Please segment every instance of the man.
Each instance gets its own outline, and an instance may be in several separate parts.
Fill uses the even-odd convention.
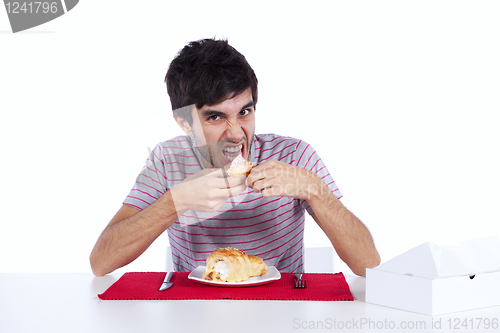
[[[255,110],[258,97],[256,76],[244,57],[225,41],[207,39],[190,43],[182,49],[170,65],[165,79],[174,112],[174,119],[186,134],[158,144],[152,152],[134,187],[97,241],[90,257],[92,269],[96,276],[102,276],[131,262],[141,255],[158,236],[167,229],[175,271],[190,271],[204,263],[209,254],[218,247],[233,247],[263,258],[267,264],[285,272],[302,272],[303,233],[306,209],[328,237],[342,260],[346,262],[356,275],[365,275],[365,268],[379,265],[380,259],[368,229],[338,201],[341,195],[327,169],[313,148],[304,141],[272,134],[255,135]],[[249,176],[227,177],[225,171],[233,159],[239,155],[256,164]]]

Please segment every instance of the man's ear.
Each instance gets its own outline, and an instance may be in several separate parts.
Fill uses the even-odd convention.
[[[174,118],[177,123],[186,134],[186,135],[191,136],[193,135],[192,128],[191,126],[187,120],[177,115],[174,115]]]

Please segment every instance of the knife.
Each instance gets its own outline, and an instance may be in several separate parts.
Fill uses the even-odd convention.
[[[162,291],[166,290],[167,289],[172,286],[172,282],[169,282],[172,276],[173,276],[173,272],[168,272],[159,290]]]

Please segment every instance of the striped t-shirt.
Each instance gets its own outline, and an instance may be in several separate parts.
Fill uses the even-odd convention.
[[[260,194],[254,193],[252,189],[248,188],[240,194],[231,198],[215,213],[206,213],[189,210],[167,229],[175,271],[192,271],[195,267],[205,265],[207,258],[212,251],[221,247],[233,247],[264,259],[269,266],[274,266],[282,272],[303,272],[302,258],[305,211],[312,215],[312,210],[305,200],[286,197],[275,197],[265,198]],[[153,149],[142,171],[137,178],[135,185],[123,203],[142,210],[150,205],[171,188],[180,183],[186,178],[204,169],[199,151],[196,147],[194,137],[181,136],[160,143]],[[314,149],[307,143],[298,139],[270,134],[255,135],[250,150],[250,161],[257,165],[271,159],[277,160],[315,172],[325,183],[338,199],[341,195],[326,167]]]

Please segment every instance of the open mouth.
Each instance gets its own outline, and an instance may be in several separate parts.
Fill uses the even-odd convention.
[[[246,158],[246,152],[245,154],[244,144],[241,144],[237,146],[233,146],[225,147],[222,151],[222,153],[227,162],[227,163],[231,163],[237,156],[241,154],[243,158]]]

